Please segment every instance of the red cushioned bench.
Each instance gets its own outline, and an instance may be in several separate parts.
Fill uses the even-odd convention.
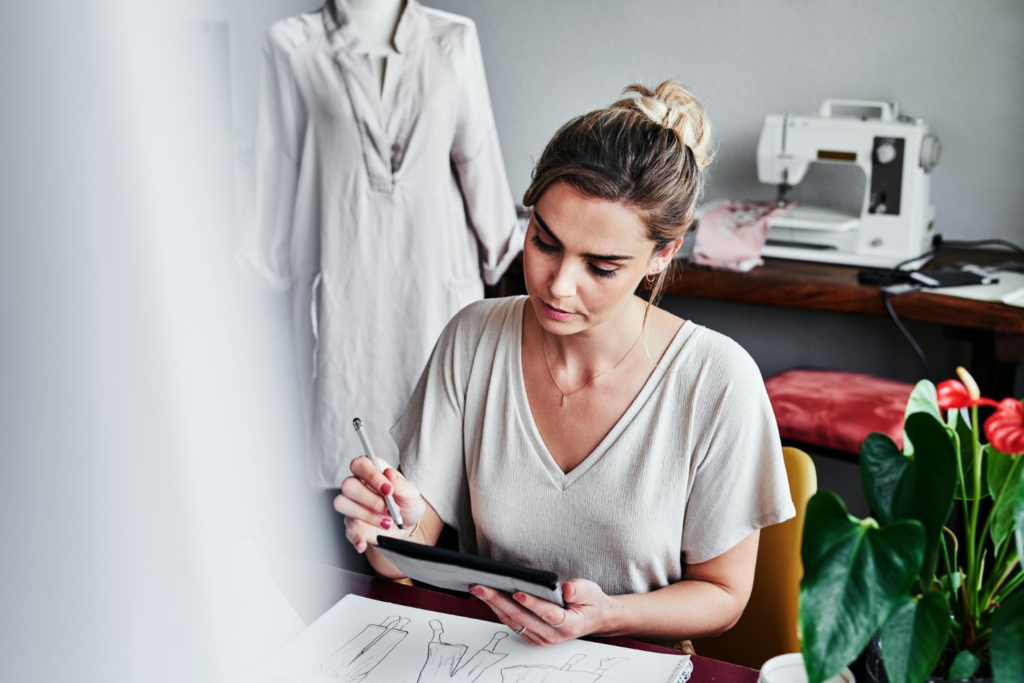
[[[827,370],[793,369],[771,377],[765,383],[783,442],[809,452],[857,463],[862,442],[872,432],[886,433],[902,447],[904,412],[914,385],[862,374]]]

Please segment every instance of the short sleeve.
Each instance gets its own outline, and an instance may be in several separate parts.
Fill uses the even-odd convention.
[[[285,290],[291,286],[291,241],[300,162],[300,141],[303,137],[306,117],[303,103],[299,95],[282,46],[273,26],[264,41],[261,79],[254,148],[254,166],[251,209],[237,258],[241,267],[250,272],[272,289]]]
[[[481,247],[482,269],[485,281],[495,285],[523,245],[523,236],[520,229],[503,159],[491,104],[477,30],[474,24],[468,23],[465,29],[459,67],[462,83],[462,91],[455,137],[452,149],[452,158],[458,177],[467,213],[467,217]]]
[[[730,340],[720,346],[725,355],[709,373],[707,385],[717,387],[700,397],[701,402],[708,405],[707,434],[703,451],[694,471],[683,524],[682,548],[684,563],[697,564],[713,559],[732,548],[754,531],[785,521],[795,515],[775,418],[757,365],[743,349]]]
[[[399,470],[414,483],[445,524],[460,529],[460,515],[469,505],[464,451],[463,422],[466,388],[466,367],[471,360],[465,349],[466,332],[463,324],[468,308],[449,321],[432,351],[426,366],[401,416],[390,432],[398,448],[400,461]]]

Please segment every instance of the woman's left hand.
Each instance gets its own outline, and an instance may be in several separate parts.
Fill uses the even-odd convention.
[[[522,592],[515,592],[512,598],[492,588],[476,585],[470,587],[470,593],[484,601],[495,613],[501,622],[516,632],[525,627],[520,636],[531,644],[544,647],[587,635],[608,631],[608,620],[613,611],[613,601],[596,583],[581,579],[574,579],[562,585],[564,609],[556,604]]]

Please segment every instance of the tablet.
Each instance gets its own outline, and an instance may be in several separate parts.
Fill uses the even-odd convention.
[[[530,594],[563,607],[560,583],[555,573],[502,562],[380,535],[376,549],[409,578],[443,588],[468,592],[470,585],[479,584],[510,593],[518,591]]]

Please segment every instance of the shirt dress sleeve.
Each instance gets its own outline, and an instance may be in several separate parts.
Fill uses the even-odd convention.
[[[707,421],[708,429],[704,452],[695,469],[685,512],[682,539],[682,551],[685,564],[696,564],[711,560],[732,548],[754,531],[779,523],[795,516],[776,422],[759,369],[751,357],[736,343],[727,339],[726,353],[709,373],[722,375],[721,383],[710,381],[709,385],[718,384],[721,394],[705,398],[714,408]]]
[[[445,524],[460,530],[460,515],[468,510],[469,498],[464,449],[464,414],[468,366],[472,360],[467,337],[471,334],[467,319],[472,316],[474,305],[460,311],[446,326],[434,348],[402,415],[390,431],[399,451],[400,470],[405,477],[414,483]]]
[[[253,214],[246,225],[238,260],[243,269],[253,273],[268,287],[283,291],[291,286],[291,240],[299,171],[301,148],[306,118],[304,107],[290,70],[283,37],[272,27],[264,41],[260,90],[254,148]]]
[[[522,248],[523,238],[518,222],[502,156],[488,90],[481,49],[475,24],[469,22],[465,28],[459,68],[463,87],[452,151],[452,158],[459,180],[469,222],[480,244],[484,280],[490,285],[496,284],[508,266]]]

